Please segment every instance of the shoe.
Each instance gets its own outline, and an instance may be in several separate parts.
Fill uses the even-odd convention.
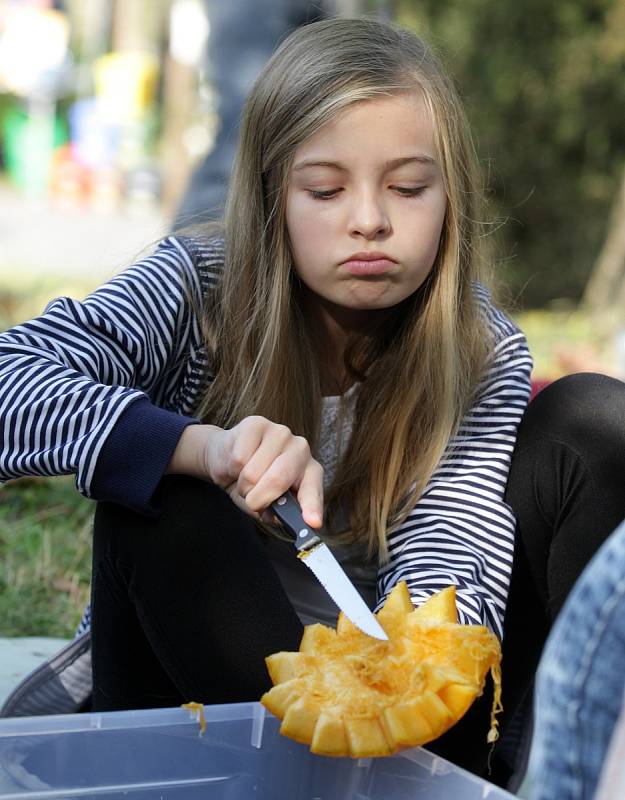
[[[90,631],[86,631],[75,638],[58,652],[26,676],[10,694],[6,699],[0,711],[0,717],[18,717],[77,713],[89,710],[92,692],[91,653]]]

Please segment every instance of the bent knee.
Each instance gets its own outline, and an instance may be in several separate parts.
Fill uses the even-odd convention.
[[[625,448],[625,382],[609,376],[596,373],[576,373],[559,379],[542,390],[530,403],[523,418],[520,434],[538,432],[568,444],[573,447],[586,449],[590,445]]]

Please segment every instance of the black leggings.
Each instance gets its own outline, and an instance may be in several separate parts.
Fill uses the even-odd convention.
[[[115,504],[98,503],[95,519],[92,626],[95,710],[171,706],[190,700],[217,703],[257,700],[270,685],[263,658],[274,651],[298,649],[302,628],[265,553],[263,541],[251,519],[238,510],[222,490],[195,479],[172,475],[161,482],[158,501],[161,511],[157,518],[147,518]],[[506,496],[517,517],[517,540],[503,645],[504,712],[501,718],[502,731],[529,689],[548,629],[578,575],[599,546],[625,516],[625,383],[604,376],[585,374],[566,377],[543,390],[528,407],[519,431]],[[432,750],[479,774],[484,774],[489,748],[485,743],[491,694],[488,690],[454,728],[430,746]]]
[[[530,690],[546,636],[575,581],[597,549],[625,517],[625,383],[602,375],[583,373],[562,378],[541,391],[528,406],[519,429],[505,498],[517,517],[514,561],[504,626],[502,674],[504,712],[499,716],[502,734]],[[469,770],[499,782],[487,769],[489,751],[485,742],[492,695],[490,681],[487,690],[457,725],[428,748]],[[505,783],[506,775],[502,770],[500,779]]]

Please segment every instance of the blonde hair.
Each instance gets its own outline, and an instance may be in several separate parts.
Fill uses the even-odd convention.
[[[387,557],[386,533],[401,523],[423,491],[470,404],[490,350],[490,333],[475,298],[473,282],[479,278],[482,264],[480,222],[482,192],[477,162],[463,109],[452,84],[429,47],[414,34],[395,25],[370,19],[340,19],[316,22],[296,30],[282,43],[257,79],[244,108],[238,153],[232,172],[225,214],[225,270],[221,286],[206,309],[205,328],[207,345],[215,364],[215,379],[198,412],[210,423],[229,428],[250,414],[260,414],[307,438],[315,452],[319,429],[321,402],[320,368],[313,337],[303,313],[285,221],[285,204],[292,158],[299,145],[353,103],[420,89],[432,120],[447,199],[447,207],[438,254],[430,274],[418,291],[386,315],[383,328],[354,342],[345,356],[348,374],[362,381],[357,398],[353,433],[326,500],[330,520],[336,519],[340,502],[350,508],[350,527],[341,540],[365,542],[369,556]]]

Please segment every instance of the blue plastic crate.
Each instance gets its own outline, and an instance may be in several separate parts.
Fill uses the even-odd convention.
[[[418,747],[391,757],[374,759],[329,758],[312,755],[306,747],[279,735],[279,722],[256,702],[205,707],[207,730],[201,735],[196,713],[180,708],[0,720],[0,799],[43,800],[78,798],[125,798],[129,800],[283,800],[472,800],[504,800],[513,796]]]

